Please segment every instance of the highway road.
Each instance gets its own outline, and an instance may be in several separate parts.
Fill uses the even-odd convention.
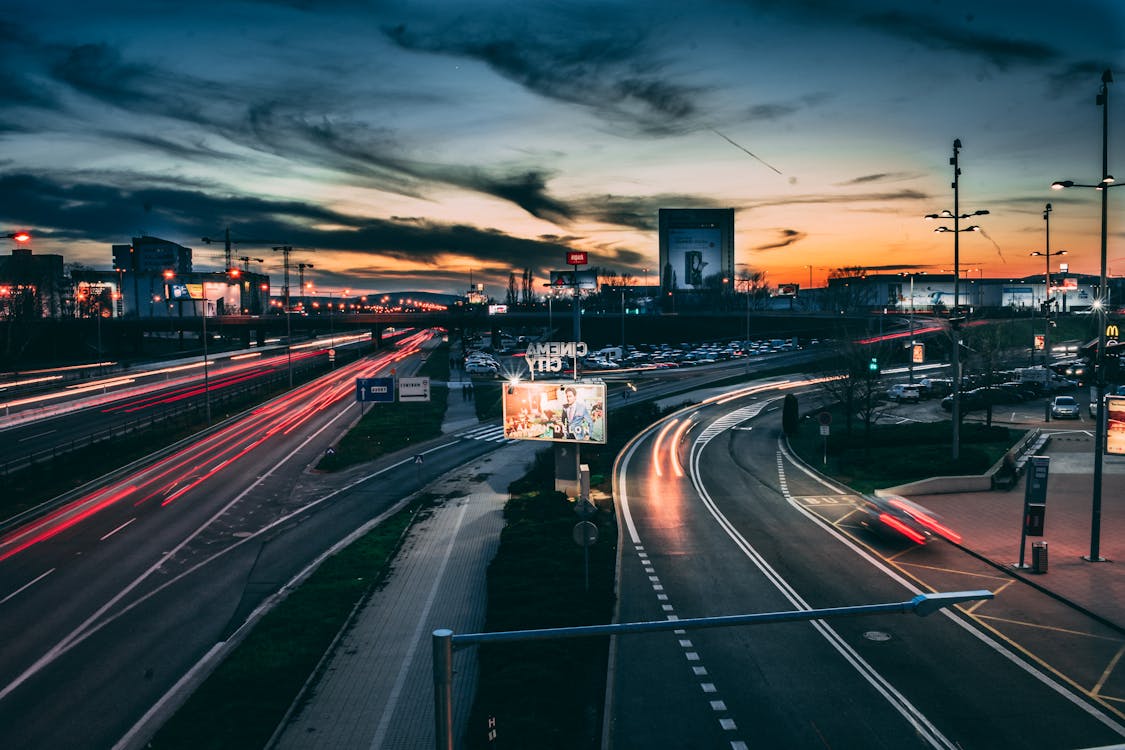
[[[620,456],[614,477],[622,530],[618,620],[637,622],[905,601],[922,592],[996,588],[997,599],[927,616],[893,615],[616,637],[612,654],[608,732],[609,748],[689,748],[814,747],[912,748],[1092,747],[1125,742],[1125,722],[1120,710],[1076,686],[1098,684],[1098,675],[1079,674],[1089,664],[1105,665],[1106,651],[1125,647],[1119,634],[1055,604],[1031,599],[1043,595],[1015,586],[957,546],[939,538],[924,548],[872,536],[856,523],[854,496],[824,482],[790,458],[779,439],[782,389],[762,387],[681,410],[639,436]],[[1020,626],[1045,611],[1057,627],[1052,632]],[[1093,634],[1085,638],[1058,649],[1060,633]]]
[[[0,716],[4,748],[111,747],[206,654],[229,638],[263,601],[348,534],[393,509],[400,500],[437,475],[491,450],[497,443],[445,437],[417,446],[426,458],[421,470],[409,457],[327,476],[308,470],[357,415],[354,378],[415,371],[426,335],[417,335],[399,348],[350,364],[130,470],[119,472],[48,515],[0,537]]]
[[[7,383],[0,391],[0,465],[10,471],[22,466],[30,456],[51,456],[85,444],[92,435],[108,436],[131,425],[163,420],[182,412],[202,410],[209,399],[217,417],[224,399],[260,386],[285,387],[290,366],[302,380],[304,370],[325,364],[330,347],[335,349],[341,360],[355,358],[353,351],[370,343],[368,334],[311,340],[294,346],[291,354],[280,348],[222,353],[209,359],[205,379],[201,357],[133,368],[72,383],[62,378],[33,377],[35,393],[20,393],[18,384]]]

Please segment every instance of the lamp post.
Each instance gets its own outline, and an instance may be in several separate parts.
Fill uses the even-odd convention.
[[[900,275],[909,276],[910,284],[909,334],[908,355],[908,381],[910,385],[914,383],[913,375],[914,353],[914,333],[915,329],[914,324],[915,299],[914,294],[914,279],[917,272],[901,272]],[[927,272],[921,272],[923,276]]]
[[[1066,250],[1051,251],[1049,239],[1049,216],[1052,210],[1051,204],[1047,203],[1043,215],[1046,225],[1046,235],[1045,252],[1035,251],[1028,254],[1032,256],[1041,256],[1045,258],[1045,292],[1042,307],[1044,315],[1045,330],[1044,337],[1044,364],[1049,366],[1051,357],[1050,340],[1050,321],[1049,312],[1053,299],[1051,295],[1051,281],[1050,260],[1052,256],[1059,256],[1069,254]]]
[[[952,460],[957,461],[959,457],[960,401],[961,382],[960,349],[960,325],[962,321],[959,308],[959,279],[960,275],[959,260],[959,237],[961,232],[980,231],[976,225],[960,228],[960,220],[974,216],[990,214],[988,210],[979,210],[972,213],[960,214],[959,199],[959,177],[961,173],[959,165],[959,152],[962,147],[960,139],[955,139],[953,143],[953,154],[948,163],[953,167],[954,178],[951,186],[954,192],[954,207],[952,212],[947,209],[937,214],[925,215],[926,220],[953,219],[953,228],[942,226],[933,231],[938,232],[954,232],[954,306],[950,320],[953,331],[953,359],[952,426]]]
[[[1109,188],[1116,186],[1113,176],[1108,173],[1108,84],[1113,82],[1112,72],[1107,69],[1102,74],[1102,84],[1095,103],[1102,108],[1102,178],[1097,184],[1081,184],[1068,180],[1053,182],[1051,188],[1057,190],[1073,187],[1092,188],[1101,191],[1100,277],[1098,295],[1095,304],[1099,332],[1095,376],[1097,410],[1094,440],[1095,448],[1093,482],[1090,554],[1082,558],[1090,562],[1106,561],[1100,555],[1100,538],[1104,443],[1106,438],[1105,389],[1106,308],[1108,303],[1107,274],[1107,246],[1108,196]]]

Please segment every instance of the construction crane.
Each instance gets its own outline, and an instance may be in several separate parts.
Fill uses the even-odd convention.
[[[234,265],[232,255],[232,245],[236,244],[270,246],[274,244],[277,240],[265,239],[238,239],[232,240],[230,234],[230,229],[228,226],[224,232],[224,237],[222,241],[224,244],[224,270],[229,274],[233,276],[238,276],[238,270]],[[204,237],[200,240],[207,244],[215,243],[221,241],[208,237]],[[243,257],[239,259],[248,263],[249,260],[256,260],[260,262],[265,262],[260,259]]]
[[[243,270],[248,272],[250,270],[249,265],[251,261],[260,263],[264,263],[264,259],[251,257],[247,256],[240,256],[239,259],[243,265]]]

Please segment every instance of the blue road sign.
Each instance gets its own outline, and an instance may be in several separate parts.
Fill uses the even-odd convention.
[[[356,401],[361,402],[393,403],[395,399],[394,378],[356,378]]]

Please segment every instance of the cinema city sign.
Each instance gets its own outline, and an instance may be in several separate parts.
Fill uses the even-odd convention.
[[[588,348],[585,342],[533,342],[528,345],[525,357],[530,371],[543,373],[560,372],[564,369],[564,361],[568,359],[575,359],[587,356]]]

